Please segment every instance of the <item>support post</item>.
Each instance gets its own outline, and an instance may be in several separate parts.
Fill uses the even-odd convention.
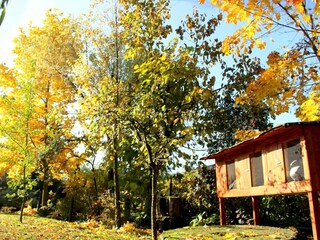
[[[320,212],[318,197],[318,192],[316,191],[310,191],[312,192],[308,192],[309,205],[311,221],[313,234],[313,239],[315,240],[319,240],[320,238]]]
[[[260,208],[259,198],[257,196],[253,196],[252,198],[251,196],[252,202],[253,215],[254,225],[260,225],[261,221],[259,208]]]
[[[223,198],[219,198],[219,202],[220,218],[220,225],[226,225],[226,212],[225,199]]]

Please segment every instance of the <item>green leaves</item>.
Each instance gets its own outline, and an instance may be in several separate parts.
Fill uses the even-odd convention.
[[[6,7],[9,1],[10,0],[1,0],[0,11],[0,27],[4,19],[6,12]]]

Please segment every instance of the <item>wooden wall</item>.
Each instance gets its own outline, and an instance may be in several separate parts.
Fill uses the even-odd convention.
[[[260,196],[266,195],[287,194],[302,193],[320,190],[320,125],[298,126],[302,129],[293,129],[290,133],[285,136],[281,135],[260,143],[248,149],[245,154],[243,153],[238,157],[234,152],[230,154],[231,158],[216,159],[217,179],[217,189],[218,197],[222,198],[231,197]],[[300,141],[305,180],[301,181],[294,181],[288,182],[286,177],[285,154],[284,148],[288,142],[298,138]],[[251,176],[252,172],[250,160],[250,155],[260,150],[262,154],[263,171],[264,175],[264,186],[252,187],[252,183]],[[227,182],[227,161],[235,160],[236,182],[236,189],[228,189]]]

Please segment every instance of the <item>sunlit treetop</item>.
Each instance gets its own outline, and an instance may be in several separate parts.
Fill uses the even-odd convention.
[[[319,29],[318,19],[316,17],[320,12],[319,2],[317,1],[290,0],[286,1],[272,0],[250,0],[246,1],[240,0],[229,0],[225,1],[215,0],[211,0],[210,3],[218,8],[225,13],[225,22],[235,24],[245,23],[237,31],[227,37],[224,42],[223,48],[224,52],[229,53],[233,51],[237,52],[241,49],[247,52],[250,47],[257,47],[261,49],[265,48],[266,44],[261,39],[261,37],[272,33],[283,27],[288,28],[288,30],[302,33],[306,38],[308,34],[313,37],[318,37]],[[200,3],[204,4],[206,0],[199,0]]]

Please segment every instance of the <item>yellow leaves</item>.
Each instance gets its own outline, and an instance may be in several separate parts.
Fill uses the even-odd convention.
[[[316,14],[320,14],[320,1],[316,1],[315,10],[315,12]]]
[[[167,58],[166,54],[164,52],[160,58],[160,61],[165,61]]]
[[[37,214],[37,210],[36,208],[32,208],[29,204],[25,209],[24,207],[23,213],[24,215],[29,216],[36,216]]]
[[[186,95],[185,98],[185,103],[190,103],[192,100],[192,96],[190,95]]]
[[[239,143],[240,142],[250,139],[255,136],[256,136],[261,133],[260,131],[256,130],[237,130],[235,136],[235,141],[236,139]]]
[[[136,228],[134,223],[132,223],[128,222],[124,224],[118,231],[118,232],[123,233],[128,233],[138,235],[146,235],[151,234],[151,230],[149,229],[144,229]]]
[[[266,46],[266,42],[263,42],[258,39],[255,41],[255,45],[261,50],[263,50]]]
[[[319,92],[316,92],[312,91],[309,96],[309,99],[307,100],[302,104],[300,110],[299,108],[298,116],[301,121],[319,121],[320,119],[320,97]]]

